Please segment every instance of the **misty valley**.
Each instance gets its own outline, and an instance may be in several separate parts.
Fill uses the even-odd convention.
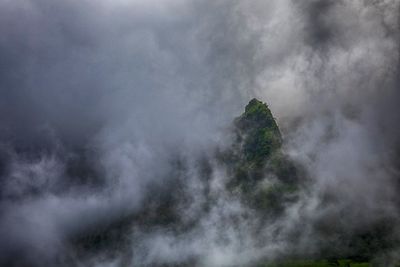
[[[63,238],[68,245],[69,252],[54,259],[55,264],[74,265],[77,256],[84,264],[90,264],[91,258],[119,259],[121,266],[139,260],[142,265],[155,246],[158,259],[143,265],[156,266],[198,266],[207,265],[207,258],[196,254],[196,248],[179,261],[162,254],[166,248],[156,246],[176,246],[178,255],[187,246],[202,246],[202,237],[212,231],[211,236],[206,236],[206,242],[215,242],[209,249],[223,250],[235,243],[234,251],[239,255],[228,266],[301,267],[318,267],[333,266],[348,267],[387,266],[381,262],[392,261],[390,254],[400,241],[394,234],[395,218],[387,218],[369,222],[349,232],[347,225],[341,225],[343,213],[352,212],[344,207],[339,211],[326,214],[316,220],[301,216],[287,224],[294,209],[305,208],[296,206],[310,196],[313,182],[308,176],[306,168],[291,158],[283,148],[284,140],[272,113],[266,104],[253,98],[247,105],[243,114],[236,118],[226,130],[227,145],[203,152],[188,160],[184,155],[176,155],[170,158],[166,184],[148,183],[146,196],[141,206],[131,210],[122,205],[128,205],[132,198],[109,197],[103,187],[121,185],[106,185],[96,161],[96,151],[78,148],[71,150],[66,158],[65,150],[42,143],[18,147],[12,155],[25,164],[36,164],[34,168],[21,171],[34,178],[47,168],[53,168],[54,157],[64,160],[66,164],[61,168],[63,180],[69,177],[69,181],[58,181],[62,186],[56,184],[50,185],[20,184],[17,191],[2,191],[3,201],[35,201],[43,192],[43,187],[47,187],[49,193],[64,196],[64,191],[89,192],[94,189],[102,198],[101,206],[97,206],[96,200],[85,199],[87,207],[83,207],[77,219],[79,227],[71,228]],[[335,205],[338,200],[328,192],[320,197],[319,209],[323,210],[331,205]],[[7,266],[30,266],[29,258],[16,258],[3,259]],[[320,237],[315,244],[303,244],[307,230]],[[249,249],[256,252],[253,258],[246,258],[244,262],[240,262],[240,254]],[[11,161],[11,155],[3,154],[3,162]],[[38,150],[45,158],[37,162]],[[273,245],[284,242],[284,249]],[[3,167],[3,174],[12,170]],[[20,179],[18,172],[13,178]]]
[[[0,267],[400,267],[400,0],[44,0],[0,0]]]
[[[196,233],[208,219],[213,220],[212,216],[218,216],[217,224],[215,236],[218,246],[229,246],[229,238],[223,228],[228,227],[248,231],[245,235],[251,235],[254,249],[260,249],[260,255],[246,264],[231,262],[232,266],[279,267],[326,267],[330,266],[349,267],[386,266],[391,263],[390,252],[399,245],[400,240],[393,235],[395,221],[388,218],[370,223],[349,233],[346,225],[340,225],[341,214],[330,214],[325,218],[311,222],[313,231],[317,231],[322,238],[318,242],[315,249],[309,251],[307,247],[301,248],[301,240],[304,236],[304,226],[300,220],[288,227],[284,222],[292,209],[307,192],[312,181],[307,175],[307,171],[299,164],[286,155],[282,147],[283,140],[278,126],[267,105],[256,99],[252,99],[247,105],[243,114],[236,118],[230,128],[230,146],[215,149],[212,155],[199,155],[195,163],[187,163],[185,158],[172,159],[173,168],[172,183],[166,194],[151,194],[142,210],[110,221],[85,231],[73,239],[73,244],[86,253],[120,253],[126,249],[130,250],[131,237],[126,235],[134,227],[149,235],[160,230],[173,236],[177,244],[189,237],[197,238]],[[272,260],[262,254],[263,249],[271,242],[279,242],[283,234],[288,243],[284,251],[277,251]],[[207,260],[192,255],[185,260],[174,263],[168,262],[152,263],[151,266],[196,266]],[[194,164],[199,179],[196,190],[185,185],[188,173],[189,164]],[[335,204],[336,198],[327,194],[319,204],[321,209]],[[237,202],[238,207],[232,210],[222,201]],[[220,177],[214,177],[215,172],[224,171],[226,176],[219,181]],[[201,201],[196,200],[193,194],[201,194]],[[190,212],[190,218],[181,215]],[[263,228],[271,232],[263,233]]]

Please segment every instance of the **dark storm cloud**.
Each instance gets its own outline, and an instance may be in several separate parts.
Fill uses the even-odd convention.
[[[309,41],[310,45],[316,47],[314,48],[323,47],[326,43],[328,47],[334,45],[335,39],[335,29],[334,20],[330,20],[330,12],[334,5],[340,4],[340,1],[335,1],[322,0],[318,1],[312,1],[301,4],[308,23],[307,23],[309,27],[306,32],[309,34],[305,39]]]
[[[170,163],[178,153],[184,153],[189,156],[216,144],[219,139],[219,130],[231,121],[231,111],[240,107],[226,103],[237,103],[238,87],[231,84],[221,87],[223,79],[227,81],[234,71],[206,63],[215,56],[213,42],[208,32],[213,22],[203,21],[200,13],[207,12],[208,7],[175,1],[160,3],[147,3],[140,1],[111,3],[107,1],[95,3],[87,1],[66,1],[57,3],[50,1],[7,2],[1,2],[1,37],[0,41],[1,67],[1,130],[2,153],[1,226],[2,237],[0,261],[5,264],[35,265],[74,264],[79,260],[69,254],[68,243],[71,238],[97,227],[105,227],[115,219],[132,214],[141,208],[141,202],[150,186],[163,183],[173,171]],[[225,78],[218,78],[219,73],[226,72]]]

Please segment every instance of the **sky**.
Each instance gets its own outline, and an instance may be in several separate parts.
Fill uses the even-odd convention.
[[[210,0],[135,0],[99,1],[0,0],[0,237],[0,263],[10,266],[152,266],[165,263],[176,264],[194,260],[198,266],[242,266],[264,257],[273,258],[289,250],[314,250],[323,239],[315,229],[315,222],[333,223],[349,231],[366,226],[382,219],[399,221],[399,159],[400,155],[399,24],[400,1],[394,0],[309,0],[305,1],[275,0],[268,1]],[[264,225],[254,238],[254,230],[259,218],[226,192],[222,184],[227,174],[212,156],[214,149],[229,145],[228,129],[250,99],[255,97],[267,103],[275,116],[284,138],[284,152],[304,167],[311,182],[299,195],[299,200],[287,208],[285,216],[277,222]],[[152,202],[162,201],[162,196],[178,192],[185,196],[179,203],[182,220],[196,223],[192,230],[178,233],[162,228],[146,231],[136,224],[126,231],[130,244],[119,253],[103,253],[83,257],[73,249],[70,240],[90,230],[142,212]],[[293,245],[287,236],[301,224],[303,230],[299,244]],[[212,171],[205,182],[198,158],[205,158]],[[199,208],[210,196],[214,200],[209,212],[201,215]],[[186,165],[184,171],[177,171],[177,157]],[[323,205],[327,195],[335,200],[329,205]],[[392,235],[400,237],[400,229],[394,227]],[[238,218],[236,225],[228,218]],[[279,228],[281,235],[272,235]],[[175,187],[177,179],[180,192]]]

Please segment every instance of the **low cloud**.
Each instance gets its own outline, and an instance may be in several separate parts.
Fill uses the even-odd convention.
[[[334,222],[341,230],[349,231],[387,219],[398,222],[399,140],[399,45],[399,3],[395,1],[333,1],[311,0],[300,3],[292,1],[113,1],[39,1],[1,1],[0,6],[0,234],[0,263],[12,266],[114,266],[129,265],[148,266],[186,263],[202,266],[243,266],[264,258],[273,259],[288,253],[314,251],[324,240],[315,225]],[[304,167],[310,182],[279,220],[264,222],[223,187],[227,172],[214,157],[215,148],[230,145],[226,130],[252,96],[268,103],[283,132],[287,154]],[[128,245],[116,253],[111,249],[83,256],[71,241],[97,228],[103,229],[125,218],[138,219],[124,233]],[[153,228],[140,223],[140,216],[153,202],[160,203],[172,196],[179,210],[178,220],[188,229],[170,226]],[[206,160],[209,171],[205,173],[201,160]],[[394,227],[393,234],[399,238],[399,229]],[[303,233],[297,233],[300,224]]]

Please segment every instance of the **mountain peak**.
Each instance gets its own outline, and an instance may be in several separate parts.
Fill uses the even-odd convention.
[[[259,100],[254,98],[249,102],[245,108],[245,112],[238,118],[236,120],[236,126],[241,129],[246,131],[251,129],[260,128],[267,128],[280,137],[280,132],[277,124],[267,104],[264,103]]]
[[[280,203],[284,203],[284,198],[292,192],[297,180],[297,171],[294,165],[284,154],[282,150],[282,137],[278,126],[267,104],[259,100],[254,98],[247,105],[243,114],[236,118],[234,122],[236,138],[233,148],[233,157],[231,161],[231,167],[233,171],[233,179],[231,183],[232,187],[240,188],[246,196],[247,200],[254,207],[262,209],[267,208],[270,210],[277,211],[281,208]],[[259,184],[265,177],[267,173],[276,177],[277,179],[273,188],[268,188],[258,187]]]
[[[250,100],[248,104],[247,104],[245,108],[245,112],[251,112],[249,111],[259,108],[263,108],[261,107],[267,104],[265,104],[261,101],[255,98],[252,98],[254,99]]]
[[[278,126],[270,110],[266,104],[254,98],[248,104],[245,108],[245,112],[239,117],[235,120],[235,124],[240,134],[249,137],[256,135],[258,137],[256,142],[258,147],[262,146],[263,143],[269,143],[268,147],[272,145],[268,151],[272,150],[272,147],[276,148],[280,147],[281,143],[281,134]]]
[[[266,104],[254,98],[248,104],[245,108],[245,112],[240,116],[235,119],[234,123],[237,136],[237,146],[239,149],[237,153],[240,157],[241,165],[251,166],[250,169],[257,170],[257,173],[262,170],[268,160],[275,154],[280,151],[282,140],[278,126],[270,110]]]

